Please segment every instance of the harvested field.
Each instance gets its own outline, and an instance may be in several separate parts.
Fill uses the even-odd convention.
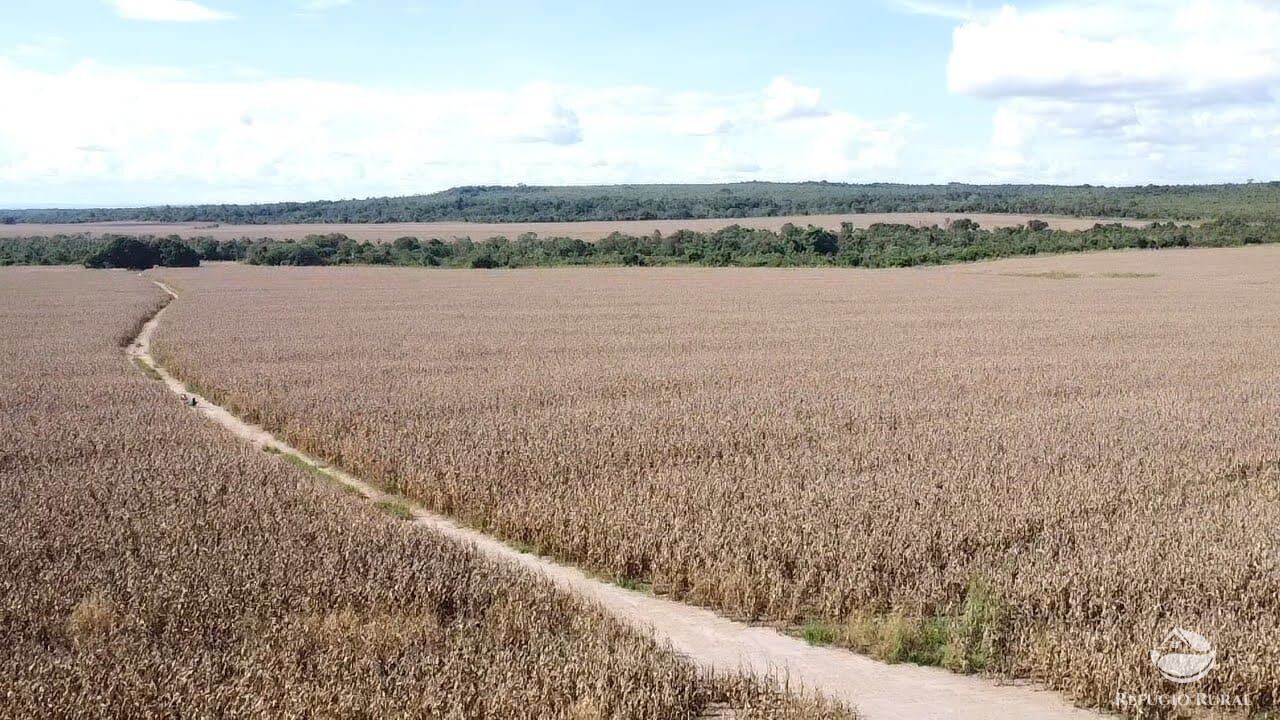
[[[614,232],[636,235],[650,235],[656,230],[668,235],[681,229],[712,231],[731,225],[778,230],[787,222],[802,226],[812,224],[836,230],[846,221],[862,229],[876,223],[899,223],[919,226],[944,225],[951,220],[967,217],[987,228],[1013,226],[1035,219],[1044,220],[1054,229],[1075,230],[1091,228],[1097,222],[1116,222],[1135,227],[1145,227],[1151,220],[1086,218],[1061,216],[969,213],[883,213],[877,214],[791,216],[744,218],[637,221],[595,221],[544,223],[472,223],[462,222],[238,225],[206,223],[109,222],[78,224],[24,224],[0,225],[0,236],[11,237],[85,233],[97,235],[107,233],[166,236],[172,234],[184,237],[211,237],[221,240],[242,238],[300,239],[310,234],[341,233],[357,240],[389,242],[403,236],[445,240],[464,237],[479,240],[501,235],[513,239],[524,233],[533,232],[542,237],[566,236],[589,241],[598,240]]]
[[[0,271],[0,353],[5,371],[0,393],[0,580],[0,717],[238,717],[695,718],[714,707],[738,708],[737,717],[825,718],[842,711],[797,701],[741,677],[711,680],[671,653],[530,575],[485,561],[470,549],[360,503],[291,464],[235,441],[176,402],[169,391],[128,362],[121,347],[166,298],[149,282],[129,272],[6,268]]]
[[[1280,680],[1280,465],[1280,388],[1274,370],[1280,347],[1280,247],[1111,253],[899,271],[680,269],[426,272],[383,268],[273,269],[235,266],[160,272],[193,300],[173,307],[155,348],[165,365],[229,406],[312,452],[465,521],[605,573],[741,616],[803,625],[806,635],[888,657],[1037,678],[1089,704],[1112,705],[1116,694],[1169,691],[1150,663],[1150,650],[1173,626],[1194,629],[1212,640],[1219,665],[1194,691],[1248,696],[1255,707],[1274,707]]]

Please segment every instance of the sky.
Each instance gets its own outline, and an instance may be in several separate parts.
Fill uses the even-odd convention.
[[[376,0],[0,0],[0,207],[283,201],[417,194],[470,184],[779,181],[1158,184],[1280,179],[1280,0],[1147,0],[1087,2],[915,0],[649,1],[643,3]]]

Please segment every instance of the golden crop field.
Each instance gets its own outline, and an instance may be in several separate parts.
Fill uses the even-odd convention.
[[[483,559],[470,549],[372,508],[271,455],[239,442],[181,406],[170,392],[128,362],[121,346],[167,297],[151,283],[130,272],[6,268],[0,271],[0,501],[0,639],[0,718],[285,717],[516,718],[696,718],[715,704],[740,708],[739,717],[847,717],[839,708],[796,700],[744,677],[710,678],[657,644],[529,575]]]
[[[1254,707],[1275,706],[1280,685],[1280,375],[1280,248],[1106,253],[898,271],[700,269],[447,271],[377,268],[274,269],[238,266],[159,271],[183,293],[158,333],[157,355],[175,374],[309,451],[471,524],[605,573],[738,616],[788,624],[877,656],[1039,679],[1087,704],[1108,706],[1116,692],[1158,692],[1162,685],[1148,654],[1170,627],[1192,628],[1213,640],[1219,666],[1196,690],[1250,695]]]

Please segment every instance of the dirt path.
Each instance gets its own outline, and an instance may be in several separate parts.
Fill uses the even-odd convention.
[[[518,551],[496,539],[409,504],[416,522],[473,546],[488,557],[515,564],[542,575],[579,596],[595,602],[611,614],[636,627],[650,631],[701,666],[728,670],[745,669],[763,674],[777,673],[795,684],[850,703],[868,720],[971,720],[1005,718],[1093,718],[1101,715],[1073,707],[1057,694],[1022,685],[999,685],[987,678],[953,674],[943,670],[906,664],[889,665],[841,649],[817,647],[772,629],[731,621],[709,610],[626,589],[593,578],[578,569]],[[301,452],[257,426],[245,422],[224,409],[193,393],[156,363],[150,353],[151,341],[163,312],[163,308],[142,327],[142,331],[127,350],[130,357],[151,365],[173,393],[196,398],[195,410],[254,445],[294,455],[313,468],[354,489],[371,501],[393,501],[404,505],[403,498],[393,498],[366,483]],[[176,299],[178,294],[158,280],[156,284]]]

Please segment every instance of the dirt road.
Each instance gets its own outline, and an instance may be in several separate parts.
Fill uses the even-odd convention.
[[[780,674],[792,683],[850,703],[868,720],[994,720],[998,718],[1041,719],[1094,718],[1102,715],[1074,707],[1057,694],[1022,685],[999,685],[987,678],[954,674],[938,669],[905,664],[889,665],[840,649],[815,646],[772,629],[731,621],[709,610],[626,589],[590,577],[578,569],[517,550],[493,538],[384,493],[361,480],[301,452],[259,427],[243,421],[227,410],[187,390],[183,384],[156,363],[150,352],[152,340],[164,312],[163,308],[146,323],[127,351],[130,357],[150,365],[175,394],[196,398],[195,410],[237,436],[256,445],[296,457],[316,470],[354,489],[371,501],[394,501],[410,508],[416,521],[452,538],[472,545],[488,557],[515,564],[549,578],[563,588],[598,605],[629,624],[648,631],[702,667]],[[175,299],[179,296],[163,282],[156,283]]]

